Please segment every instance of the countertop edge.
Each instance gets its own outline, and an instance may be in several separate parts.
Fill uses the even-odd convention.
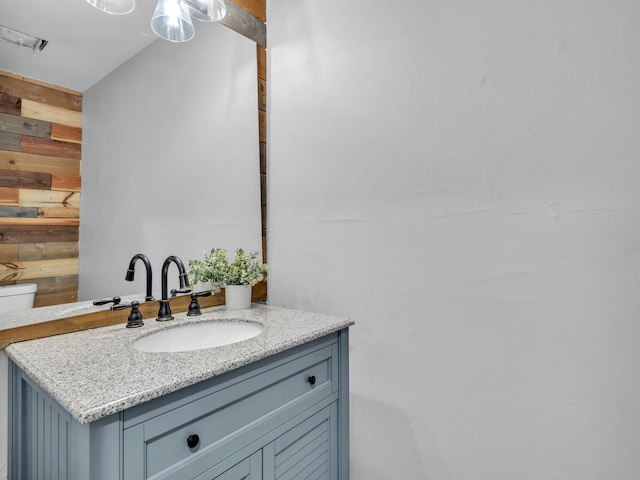
[[[70,399],[70,394],[56,390],[57,380],[34,361],[27,357],[17,343],[6,348],[6,352],[13,362],[81,424],[91,423],[111,415],[207,380],[235,370],[293,348],[353,326],[355,322],[350,319],[266,306],[266,310],[273,310],[277,314],[279,309],[288,315],[297,315],[303,317],[307,315],[320,317],[324,320],[330,320],[330,325],[320,325],[316,328],[307,329],[298,335],[294,334],[280,342],[273,342],[263,348],[250,350],[235,357],[229,357],[224,361],[215,363],[209,368],[161,383],[153,388],[148,388],[127,396],[107,401],[98,405],[90,406],[80,403],[75,404]],[[112,327],[94,330],[105,330]],[[47,366],[51,371],[56,369]],[[72,333],[63,336],[76,334]]]

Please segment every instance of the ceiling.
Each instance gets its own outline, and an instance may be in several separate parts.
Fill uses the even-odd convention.
[[[109,15],[96,9],[83,0],[0,0],[0,24],[43,39],[49,42],[41,52],[0,41],[0,69],[21,75],[83,92],[99,81],[158,38],[150,29],[150,19],[155,7],[156,0],[138,0],[134,11],[127,15]]]

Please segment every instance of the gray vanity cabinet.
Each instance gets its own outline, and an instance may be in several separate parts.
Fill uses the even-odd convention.
[[[11,480],[31,478],[93,480],[187,480],[294,480],[302,478],[340,480],[348,480],[348,334],[347,329],[294,348],[91,423],[81,425],[35,385],[13,364],[12,372]]]

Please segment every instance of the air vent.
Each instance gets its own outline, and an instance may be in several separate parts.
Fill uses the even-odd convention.
[[[3,25],[0,25],[0,40],[20,46],[26,47],[34,51],[42,51],[48,43],[48,41],[19,31]]]

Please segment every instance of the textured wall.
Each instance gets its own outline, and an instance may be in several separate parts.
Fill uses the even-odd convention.
[[[640,212],[640,64],[639,3],[630,1],[496,2],[414,2],[281,0],[268,2],[269,34],[269,301],[274,304],[348,316],[357,321],[351,335],[352,480],[416,479],[445,480],[640,479],[640,413],[637,400],[640,393]]]

